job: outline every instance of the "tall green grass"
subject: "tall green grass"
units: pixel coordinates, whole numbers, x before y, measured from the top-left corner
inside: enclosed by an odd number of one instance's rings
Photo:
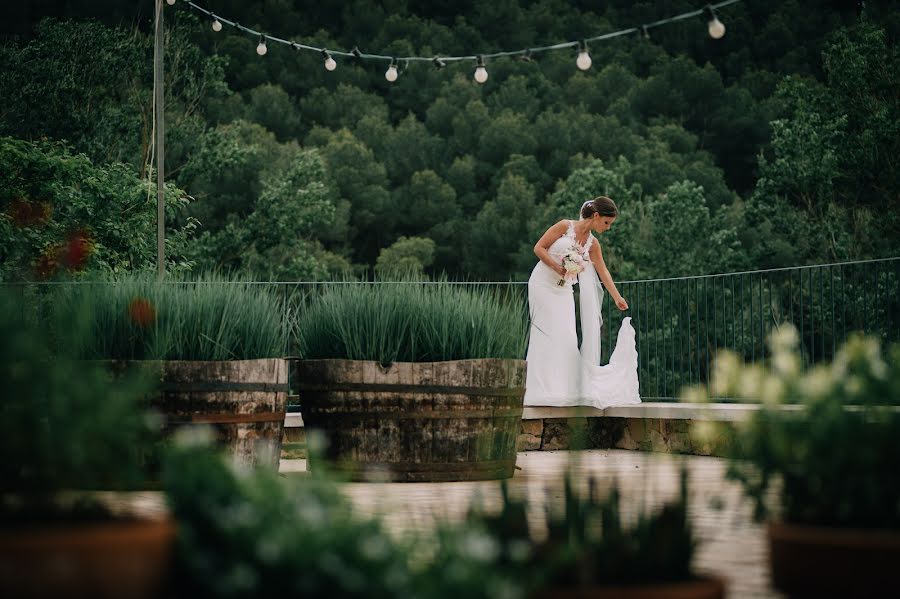
[[[481,358],[523,358],[526,346],[527,312],[524,303],[512,292],[480,286],[445,283],[421,284],[406,282],[385,282],[378,284],[327,284],[319,296],[312,298],[293,323],[299,355],[306,359],[336,358],[388,362],[421,362]]]
[[[75,350],[78,356],[88,359],[236,360],[285,356],[287,331],[284,308],[268,286],[218,277],[201,282],[188,280],[159,282],[150,278],[131,277],[113,281],[88,282],[62,286],[53,293],[52,305],[57,331],[64,331],[73,325],[73,319],[82,319],[83,325]]]

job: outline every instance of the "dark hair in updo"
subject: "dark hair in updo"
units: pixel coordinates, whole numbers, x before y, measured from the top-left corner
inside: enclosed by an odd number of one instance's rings
[[[605,196],[599,196],[596,198],[584,203],[581,209],[581,218],[585,219],[589,219],[596,213],[601,216],[614,218],[618,216],[618,209],[613,200]]]

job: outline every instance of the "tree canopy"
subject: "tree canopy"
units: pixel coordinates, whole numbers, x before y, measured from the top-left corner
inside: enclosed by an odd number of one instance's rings
[[[228,26],[218,33],[184,5],[166,10],[166,172],[173,196],[167,218],[184,267],[241,271],[257,278],[307,280],[398,271],[486,280],[524,279],[535,262],[532,247],[544,230],[560,218],[575,218],[582,201],[606,194],[618,202],[622,216],[600,241],[614,277],[655,277],[896,255],[900,242],[898,49],[900,14],[887,2],[867,2],[864,11],[843,2],[762,1],[733,4],[720,15],[728,30],[723,40],[711,40],[700,18],[653,29],[649,40],[632,35],[591,45],[592,69],[577,70],[574,51],[562,50],[535,55],[533,60],[499,59],[488,63],[490,77],[483,86],[473,81],[471,63],[402,65],[397,82],[385,81],[386,63],[341,59],[334,73],[324,70],[321,56],[273,43],[263,58],[254,52],[256,41]],[[24,276],[22,261],[35,260],[60,231],[26,234],[14,224],[23,202],[53,200],[55,228],[75,230],[85,221],[114,253],[97,253],[97,268],[142,268],[151,264],[155,228],[150,213],[136,225],[127,200],[146,191],[152,154],[152,19],[143,3],[75,0],[66,3],[34,2],[15,8],[0,37],[0,163],[14,165],[22,154],[47,163],[48,180],[17,183],[4,171],[2,255],[16,256],[18,276],[4,263],[4,277]],[[395,55],[476,54],[579,39],[698,8],[696,2],[564,2],[560,0],[424,1],[323,3],[220,0],[215,11],[266,33],[315,45]],[[107,238],[99,213],[131,225],[122,241]],[[79,195],[63,193],[73,176],[79,181]]]

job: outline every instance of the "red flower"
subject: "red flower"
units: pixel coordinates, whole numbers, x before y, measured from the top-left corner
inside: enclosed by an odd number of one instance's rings
[[[69,236],[63,249],[63,262],[69,270],[82,270],[85,266],[90,255],[93,252],[94,244],[88,232],[84,230],[80,230]]]
[[[148,299],[140,297],[135,297],[129,304],[128,308],[129,316],[134,324],[140,327],[145,327],[153,323],[155,319],[155,310],[152,304]]]

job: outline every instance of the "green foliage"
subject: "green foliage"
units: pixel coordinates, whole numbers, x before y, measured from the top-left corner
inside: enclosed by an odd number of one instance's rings
[[[197,218],[207,234],[191,244],[197,269],[236,270],[258,278],[323,279],[371,270],[382,250],[402,237],[427,237],[435,243],[434,261],[425,274],[500,279],[523,278],[535,260],[530,250],[540,233],[560,218],[576,218],[581,202],[604,193],[621,203],[622,220],[604,241],[615,278],[645,278],[722,270],[886,256],[895,250],[900,231],[894,205],[897,195],[898,53],[892,42],[900,26],[888,3],[868,2],[860,19],[852,3],[833,3],[811,13],[800,3],[763,0],[729,6],[722,15],[729,28],[724,40],[710,40],[701,19],[690,19],[655,30],[651,42],[627,36],[592,45],[593,69],[578,71],[568,51],[543,53],[531,62],[503,59],[490,62],[487,84],[474,83],[470,63],[450,63],[444,70],[414,62],[390,85],[373,62],[340,59],[336,72],[324,71],[320,55],[272,45],[264,59],[252,52],[255,41],[230,26],[216,34],[189,9],[167,13],[167,176],[195,199],[184,213]],[[6,37],[0,47],[0,134],[64,140],[99,164],[120,159],[145,175],[151,148],[151,34],[111,24],[147,21],[140,9],[78,3],[61,8],[46,5],[11,20],[22,37]],[[234,4],[229,15],[241,23],[279,36],[333,48],[360,47],[387,55],[469,54],[476,48],[535,47],[660,18],[697,7],[687,2],[639,4],[622,1],[600,4],[514,1],[490,7],[475,2],[396,4],[387,8],[360,1],[344,8],[279,4],[276,11]],[[288,185],[301,145],[319,148],[325,166],[320,183],[330,189],[334,218],[299,234],[281,218],[295,209],[282,188],[274,216],[263,192]],[[655,224],[650,208],[686,191],[709,212],[697,233],[695,211],[666,210],[671,220]],[[567,180],[595,158],[622,178],[615,190]],[[684,260],[656,260],[652,248],[660,238],[679,251],[686,241],[714,239],[708,251],[688,246]],[[506,225],[495,220],[515,192],[536,209]],[[491,265],[481,261],[492,225],[504,230]],[[74,20],[24,22],[51,13]],[[528,187],[504,185],[510,174],[524,178]],[[110,26],[72,18],[100,15]],[[259,211],[254,230],[247,223]]]
[[[528,243],[523,240],[522,231],[527,231],[527,224],[535,209],[535,189],[521,176],[510,173],[501,182],[495,200],[490,200],[483,206],[468,233],[468,242],[465,247],[466,270],[476,277],[498,280],[508,274],[524,279],[529,269],[533,268],[531,246],[523,247]]]
[[[148,181],[143,181],[125,164],[95,165],[83,154],[73,155],[63,144],[49,141],[28,142],[0,136],[0,280],[41,279],[55,277],[65,269],[71,273],[136,271],[153,268],[156,261],[156,187]],[[183,254],[197,223],[189,218],[182,228],[170,228],[166,245],[167,269],[175,271],[190,267]],[[183,192],[173,186],[166,186],[166,213],[173,221],[177,211],[189,202]]]
[[[77,153],[84,153],[95,163],[123,162],[142,173],[149,162],[151,149],[153,37],[126,29],[106,27],[95,21],[46,19],[37,24],[28,43],[11,43],[0,45],[0,94],[5,100],[0,111],[0,134],[29,140],[45,138],[69,141]],[[233,93],[220,83],[224,76],[222,58],[203,54],[191,40],[191,32],[200,25],[197,19],[190,19],[182,26],[169,29],[166,56],[167,165],[169,169],[181,164],[187,148],[205,127],[202,106],[205,101],[220,101]]]
[[[565,475],[561,505],[549,504],[546,511],[547,537],[539,540],[530,535],[526,501],[511,496],[504,483],[502,490],[503,503],[499,514],[470,509],[466,529],[456,536],[481,535],[480,546],[491,551],[490,568],[505,573],[513,583],[528,590],[676,582],[694,579],[690,564],[697,543],[688,519],[687,490],[687,473],[682,469],[680,495],[676,500],[664,504],[658,512],[640,512],[635,521],[628,525],[623,522],[618,486],[614,484],[606,495],[601,498],[594,479],[588,480],[588,494],[576,490],[570,470]],[[434,576],[443,581],[450,577],[435,571]]]
[[[75,315],[82,314],[86,322],[82,334],[70,342],[77,356],[89,359],[140,360],[234,360],[282,357],[286,349],[284,308],[268,286],[220,277],[207,276],[204,281],[185,280],[160,282],[148,277],[130,277],[112,281],[97,281],[59,287],[51,297],[57,331],[67,332]]]
[[[788,522],[828,526],[900,528],[900,484],[896,476],[900,463],[900,346],[892,347],[889,360],[885,362],[878,338],[855,336],[842,346],[831,364],[821,364],[801,373],[797,333],[792,327],[784,327],[770,338],[771,355],[770,364],[743,365],[735,355],[726,353],[719,356],[711,384],[713,392],[743,399],[762,398],[761,410],[740,428],[733,448],[730,475],[742,483],[747,494],[755,501],[758,515],[783,510],[783,516]],[[785,410],[785,404],[799,404],[801,412]],[[772,506],[773,493],[780,500]]]
[[[405,282],[384,282],[369,284],[348,282],[329,284],[300,311],[294,327],[299,355],[306,359],[326,359],[330,358],[392,362],[422,362],[485,358],[520,358],[524,353],[526,338],[526,314],[519,300],[503,291],[481,286],[468,287],[444,282],[437,284]]]
[[[749,215],[766,225],[766,234],[753,244],[755,258],[763,264],[779,266],[825,259],[846,259],[861,256],[888,256],[895,252],[900,223],[895,206],[900,187],[895,161],[900,151],[900,101],[889,89],[897,89],[900,53],[887,42],[884,31],[866,22],[853,27],[839,30],[832,35],[823,54],[826,78],[822,84],[790,76],[780,83],[775,96],[786,115],[772,122],[773,138],[768,152],[760,158],[760,177],[750,202]]]
[[[89,495],[79,491],[103,488],[135,488],[147,479],[142,462],[152,450],[159,423],[141,408],[141,398],[151,387],[150,381],[131,375],[116,380],[100,365],[76,361],[66,349],[83,331],[72,322],[74,329],[59,342],[62,351],[52,352],[46,331],[34,325],[21,297],[15,298],[9,290],[0,293],[0,374],[4,381],[4,397],[0,410],[0,449],[4,458],[0,467],[0,520],[5,528],[57,520],[78,520],[109,517]],[[57,495],[63,491],[70,492],[66,498]]]
[[[677,500],[666,504],[656,513],[641,512],[635,522],[629,526],[623,524],[618,487],[614,485],[605,498],[599,499],[594,481],[589,481],[590,492],[586,498],[578,495],[569,475],[565,482],[563,514],[551,514],[548,523],[548,538],[536,553],[551,562],[549,577],[551,583],[575,585],[655,583],[684,581],[693,578],[690,566],[696,543],[687,515],[687,473],[682,469],[680,494]]]
[[[184,443],[170,454],[163,474],[168,500],[179,524],[178,553],[180,568],[179,587],[201,596],[223,597],[271,596],[322,597],[384,597],[411,596],[412,579],[407,548],[389,537],[378,520],[362,518],[353,511],[348,501],[333,484],[310,478],[285,481],[275,474],[261,469],[243,476],[229,468],[220,457],[204,448]]]
[[[316,150],[300,150],[295,146],[282,146],[269,141],[268,147],[241,144],[214,147],[204,161],[217,162],[215,169],[228,170],[231,156],[245,168],[257,165],[269,155],[281,163],[277,167],[268,165],[262,174],[253,172],[258,194],[254,205],[246,214],[228,213],[224,227],[216,232],[204,231],[192,249],[192,256],[201,270],[249,272],[268,280],[295,280],[326,279],[333,275],[348,272],[349,265],[335,261],[316,239],[329,237],[323,230],[337,225],[337,202],[322,159]],[[208,180],[210,172],[202,175]],[[216,218],[213,211],[209,218]]]
[[[375,265],[375,272],[381,280],[390,280],[395,277],[404,278],[421,278],[424,274],[425,268],[431,266],[434,260],[435,242],[429,238],[417,237],[400,237],[396,242],[381,251]]]

